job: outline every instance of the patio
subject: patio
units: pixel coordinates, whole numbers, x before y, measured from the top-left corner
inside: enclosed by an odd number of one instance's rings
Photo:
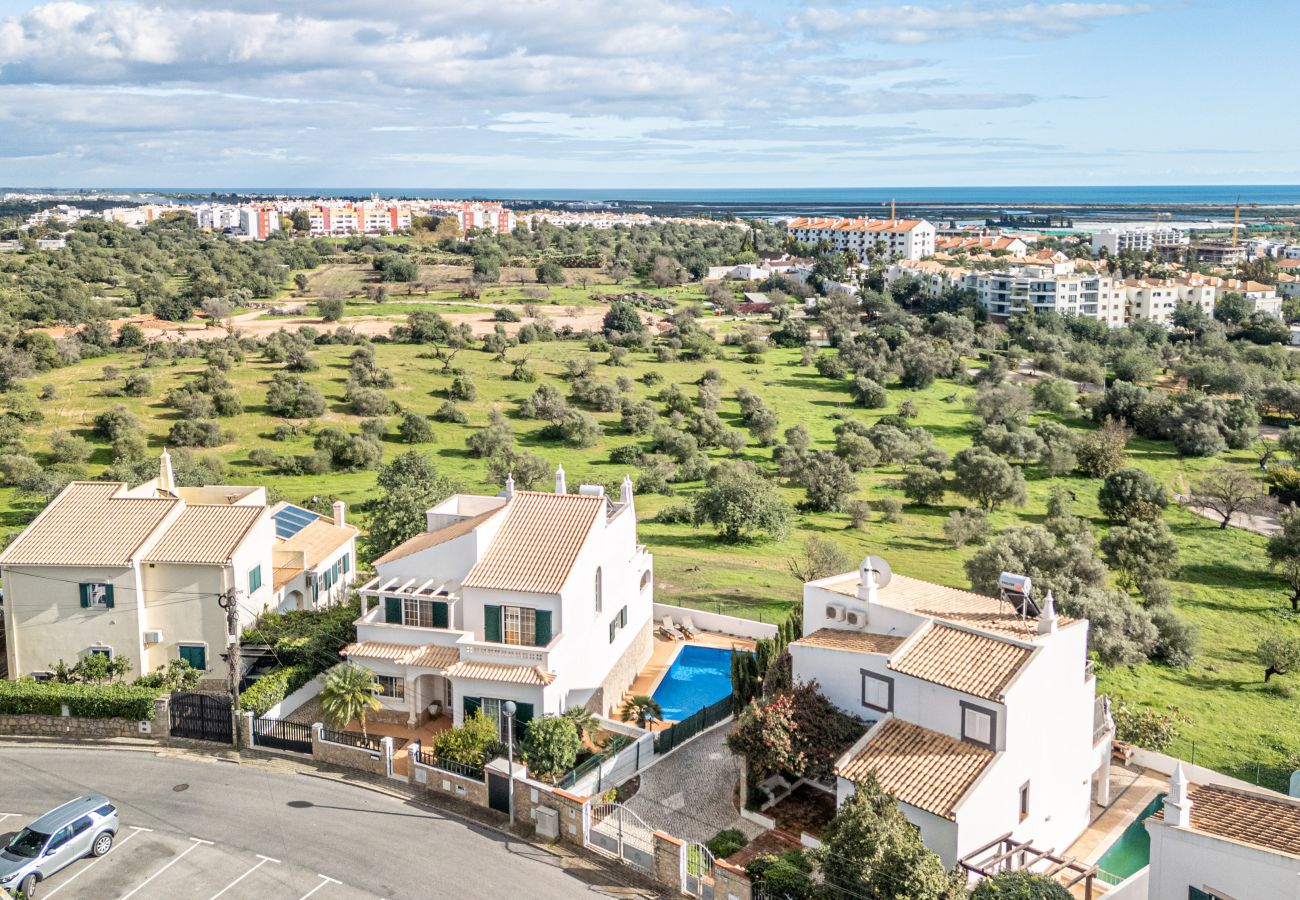
[[[682,648],[691,645],[731,650],[753,651],[756,644],[755,640],[724,634],[696,630],[694,639],[667,640],[656,633],[654,637],[654,646],[649,660],[620,700],[619,706],[629,697],[639,695],[652,696]],[[672,722],[653,722],[651,730],[660,730],[671,726]]]
[[[407,775],[407,751],[413,741],[419,741],[425,749],[431,748],[433,736],[452,727],[452,718],[447,715],[442,715],[413,728],[402,724],[367,719],[365,732],[372,737],[394,737],[394,772],[403,775]],[[324,721],[318,701],[313,697],[291,713],[287,720],[307,724]],[[340,730],[361,733],[362,726],[355,718]]]

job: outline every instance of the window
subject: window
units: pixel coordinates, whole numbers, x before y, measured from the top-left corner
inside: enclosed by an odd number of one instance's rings
[[[80,604],[82,608],[101,609],[110,609],[114,607],[113,585],[108,583],[91,582],[80,584]]]
[[[864,670],[860,670],[861,678],[861,702],[864,707],[883,713],[892,712],[893,698],[894,678],[877,674]]]
[[[93,823],[89,816],[83,816],[69,826],[71,830],[71,836],[75,837],[85,832],[91,828]]]
[[[594,587],[594,600],[595,612],[598,616],[603,610],[602,581],[602,570],[598,566],[595,572]]]
[[[110,647],[104,646],[93,646],[89,648],[89,655],[94,656],[102,656],[109,659],[112,659],[112,651]]]
[[[345,553],[341,558],[342,572],[346,575],[350,570],[350,554]]]
[[[962,725],[961,736],[964,741],[991,749],[995,749],[996,733],[996,713],[991,710],[985,709],[963,701],[961,705]]]
[[[1029,815],[1030,791],[1030,783],[1026,782],[1019,790],[1019,821],[1024,821]]]
[[[61,847],[69,841],[73,835],[72,826],[70,825],[57,831],[50,840],[46,848],[46,854],[52,853]]]
[[[404,687],[405,683],[403,678],[384,675],[373,675],[374,680],[382,690],[376,692],[380,697],[392,699],[404,699]]]
[[[402,625],[431,628],[448,628],[448,611],[446,602],[420,598],[402,598]]]
[[[508,606],[502,608],[503,630],[503,643],[517,645],[536,645],[536,611],[530,607],[512,607]]]
[[[206,646],[199,644],[181,644],[178,648],[179,658],[188,663],[191,668],[200,671],[207,670],[206,659]]]
[[[261,566],[259,565],[254,567],[250,570],[248,575],[249,593],[254,593],[262,586],[262,577]]]

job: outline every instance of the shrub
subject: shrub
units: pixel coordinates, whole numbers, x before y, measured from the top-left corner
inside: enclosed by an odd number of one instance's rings
[[[432,750],[437,757],[471,766],[482,766],[499,742],[498,724],[488,718],[481,708],[461,726],[438,733],[433,739]]]
[[[305,685],[317,674],[318,670],[304,663],[275,667],[270,670],[240,694],[240,710],[254,712],[257,716],[261,716],[286,697]]]
[[[447,423],[464,424],[468,422],[468,416],[452,401],[448,400],[443,402],[443,404],[432,414],[432,418],[436,421]]]
[[[402,415],[401,421],[398,427],[398,435],[403,442],[410,443],[427,443],[433,441],[433,432],[428,420],[425,416],[411,411],[405,411]]]
[[[174,423],[169,432],[168,441],[171,446],[180,447],[214,447],[223,443],[225,437],[218,423],[209,419],[183,419]]]
[[[1177,708],[1172,708],[1165,714],[1149,707],[1132,706],[1122,698],[1112,704],[1111,714],[1116,726],[1115,740],[1130,743],[1153,751],[1162,752],[1170,747],[1180,734],[1181,726],[1189,721]]]
[[[978,509],[952,511],[944,522],[944,534],[956,549],[972,543],[982,543],[992,529],[986,512]]]
[[[718,832],[706,843],[706,847],[715,858],[723,859],[742,849],[749,842],[744,834],[736,829],[727,829]]]
[[[101,685],[92,684],[21,681],[0,681],[0,715],[61,715],[62,705],[67,705],[71,716],[85,718],[119,718],[136,721],[152,720],[154,714],[154,702],[161,692],[155,688],[117,683]]]
[[[981,880],[970,895],[970,900],[1071,900],[1072,895],[1065,887],[1050,877],[1021,870],[1000,872],[992,877]]]
[[[530,723],[523,741],[522,754],[532,773],[543,778],[553,778],[572,769],[581,745],[581,739],[576,726],[572,719],[563,716],[547,715]]]
[[[1133,468],[1124,468],[1107,475],[1098,493],[1098,504],[1101,511],[1114,522],[1148,521],[1158,519],[1168,504],[1167,490],[1156,479],[1144,470]]]

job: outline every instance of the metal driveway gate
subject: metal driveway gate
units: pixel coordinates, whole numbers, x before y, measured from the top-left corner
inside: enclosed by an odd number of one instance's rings
[[[619,803],[594,803],[589,805],[586,836],[588,845],[651,875],[654,867],[654,849],[653,830],[636,813]]]
[[[259,717],[253,719],[253,744],[257,746],[312,754],[311,725],[276,719]]]
[[[193,692],[173,692],[170,697],[169,703],[171,736],[200,740],[228,743],[232,743],[231,700],[228,696]]]
[[[686,846],[684,862],[683,888],[685,893],[703,900],[714,900],[714,856],[705,845],[698,843],[691,843]]]

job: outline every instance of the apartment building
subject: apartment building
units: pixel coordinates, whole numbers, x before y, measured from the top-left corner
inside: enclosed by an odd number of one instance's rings
[[[936,253],[985,253],[1011,256],[1013,258],[1023,258],[1028,250],[1028,244],[1019,237],[994,234],[990,235],[940,235],[936,237],[935,244]]]
[[[1050,595],[1035,601],[1028,579],[1010,578],[1019,591],[1005,599],[983,596],[890,573],[879,557],[868,557],[858,571],[805,583],[803,597],[804,635],[790,645],[795,681],[816,681],[834,704],[869,721],[865,734],[836,762],[837,800],[842,804],[868,775],[873,774],[947,867],[1008,833],[1014,842],[1050,848],[1066,848],[1088,827],[1094,804],[1109,804],[1109,764],[1113,722],[1097,693],[1087,653],[1088,622],[1057,615]]]
[[[631,480],[625,477],[618,498],[607,497],[600,486],[581,485],[577,493],[568,493],[563,468],[559,468],[554,493],[516,490],[511,478],[498,496],[454,495],[427,512],[427,529],[374,561],[376,576],[360,589],[364,611],[356,623],[358,640],[343,651],[349,660],[371,670],[382,685],[380,718],[412,725],[446,714],[458,725],[480,708],[500,723],[504,702],[515,701],[520,723],[580,705],[605,716],[611,714],[652,652],[652,556],[637,540]]]
[[[1203,240],[1188,244],[1189,248],[1197,263],[1227,268],[1235,267],[1247,261],[1247,248],[1229,241],[1217,240]]]
[[[226,645],[226,613],[217,603],[221,593],[236,590],[240,623],[247,626],[263,610],[306,607],[339,601],[354,573],[356,530],[346,525],[341,503],[332,520],[284,503],[268,507],[265,488],[250,486],[181,487],[175,484],[169,455],[163,451],[157,477],[133,488],[121,482],[72,482],[0,555],[0,574],[6,591],[4,608],[8,673],[13,678],[48,672],[60,659],[70,665],[91,654],[129,657],[136,675],[154,670],[180,657],[213,679],[225,678],[220,656]]]
[[[1075,271],[1072,263],[1061,263],[1054,265],[1032,265],[991,272],[976,272],[971,279],[980,304],[995,318],[1004,319],[1030,310],[1097,319],[1112,327],[1122,326],[1126,320],[1126,295],[1122,283],[1106,274]]]
[[[409,205],[376,201],[357,203],[313,203],[307,210],[311,235],[346,236],[357,234],[372,234],[393,233],[411,228],[412,213]]]
[[[1126,322],[1141,320],[1154,321],[1166,326],[1171,325],[1173,313],[1179,304],[1189,303],[1199,307],[1208,315],[1212,316],[1216,297],[1216,290],[1213,280],[1194,275],[1175,279],[1129,279],[1122,282],[1126,306]]]
[[[833,217],[797,217],[787,223],[787,232],[799,242],[814,245],[824,240],[837,250],[853,253],[859,260],[865,262],[876,256],[887,261],[899,258],[917,260],[935,253],[936,228],[926,220],[845,218]]]
[[[488,228],[499,234],[506,234],[512,232],[516,224],[514,211],[500,203],[463,203],[449,210],[455,213],[465,233],[475,229]]]
[[[1099,256],[1103,253],[1113,256],[1125,251],[1132,250],[1146,252],[1155,249],[1169,249],[1186,248],[1190,242],[1189,234],[1185,230],[1173,227],[1136,227],[1110,228],[1092,233],[1091,239],[1093,256]]]

